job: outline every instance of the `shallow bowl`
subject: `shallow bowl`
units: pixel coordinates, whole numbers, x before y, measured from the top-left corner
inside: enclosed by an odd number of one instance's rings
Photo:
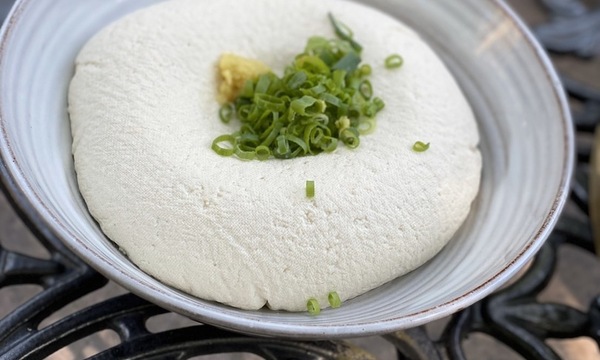
[[[481,299],[512,277],[539,249],[551,230],[567,198],[573,163],[573,130],[562,89],[548,58],[522,23],[505,4],[497,0],[373,0],[365,2],[411,25],[434,48],[457,78],[476,114],[482,140],[483,170],[481,188],[467,222],[440,254],[416,271],[347,302],[339,309],[323,311],[319,316],[265,310],[246,311],[195,298],[161,283],[138,269],[112,245],[90,216],[77,188],[71,153],[71,142],[66,96],[75,57],[86,41],[103,26],[128,13],[162,0],[20,0],[14,7],[0,34],[0,168],[4,188],[13,201],[41,232],[60,239],[71,250],[107,277],[152,302],[200,321],[247,333],[305,338],[327,338],[370,335],[417,326],[453,313]]]

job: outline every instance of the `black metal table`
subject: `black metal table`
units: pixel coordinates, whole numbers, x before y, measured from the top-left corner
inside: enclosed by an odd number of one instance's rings
[[[344,341],[326,341],[304,342],[280,339],[251,337],[200,324],[194,324],[156,333],[149,330],[147,320],[167,311],[132,294],[128,293],[101,301],[60,319],[49,325],[39,326],[54,312],[106,285],[108,281],[71,253],[54,237],[38,225],[37,220],[21,217],[50,255],[48,259],[29,256],[5,249],[0,238],[0,290],[12,285],[35,284],[42,287],[42,291],[30,297],[0,320],[0,359],[39,359],[101,330],[110,329],[118,335],[120,343],[91,357],[97,359],[187,359],[198,355],[239,352],[253,353],[266,359],[370,359],[372,355]],[[473,333],[483,333],[506,345],[526,359],[560,359],[559,355],[546,343],[548,339],[592,338],[600,347],[600,296],[589,299],[589,306],[585,312],[564,304],[538,301],[538,296],[547,286],[555,272],[559,249],[568,243],[591,253],[595,252],[589,216],[588,181],[591,147],[590,136],[600,122],[600,88],[586,84],[564,73],[562,78],[573,105],[577,134],[577,169],[567,210],[562,216],[553,233],[527,270],[513,283],[470,307],[452,316],[443,328],[441,335],[434,337],[421,327],[389,334],[381,337],[394,346],[399,359],[466,359],[463,342]],[[533,28],[546,49],[556,56],[568,55],[598,66],[590,72],[600,81],[600,3],[591,1],[565,0],[536,0],[546,11],[547,21]],[[4,17],[12,0],[0,1],[0,16]],[[18,212],[24,202],[11,198]],[[600,295],[600,284],[589,284]],[[519,0],[514,0],[512,5],[523,5]]]

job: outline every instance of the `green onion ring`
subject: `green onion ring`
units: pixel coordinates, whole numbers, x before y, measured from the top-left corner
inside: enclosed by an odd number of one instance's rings
[[[263,160],[267,160],[271,155],[271,151],[268,147],[263,145],[260,145],[256,147],[255,152],[254,150],[257,159],[263,161]]]
[[[243,150],[240,144],[236,144],[235,149],[235,154],[239,159],[246,160],[254,160],[256,156],[256,154],[254,150]]]
[[[385,67],[389,69],[399,68],[403,65],[404,61],[404,60],[401,56],[397,54],[395,54],[388,56],[385,60]]]
[[[358,131],[354,128],[350,127],[345,129],[340,132],[340,140],[347,146],[352,149],[353,149],[359,146],[360,142]]]
[[[321,149],[326,152],[329,153],[334,151],[337,147],[338,143],[338,139],[330,136],[325,136],[320,143]]]
[[[381,98],[377,97],[375,97],[372,101],[375,106],[376,106],[377,110],[377,112],[381,111],[385,106],[385,104]]]
[[[318,315],[320,312],[320,306],[318,302],[315,298],[310,298],[307,302],[307,310],[310,315]]]
[[[369,80],[366,80],[362,81],[359,87],[359,91],[362,96],[367,100],[371,99],[372,95],[373,95],[373,91],[371,83]]]
[[[290,148],[289,143],[285,135],[279,135],[276,139],[276,146],[274,153],[275,156],[286,158],[291,152]]]
[[[357,129],[360,135],[366,135],[370,134],[374,132],[376,128],[376,122],[374,119],[370,118],[364,118],[366,119],[361,119],[359,123],[359,127]]]
[[[225,103],[227,104],[222,105],[219,111],[219,115],[222,122],[227,123],[231,121],[233,114],[235,110],[234,104],[230,103]]]
[[[413,146],[413,151],[418,152],[424,152],[428,150],[430,146],[430,143],[425,143],[421,141],[417,141]]]
[[[213,151],[222,156],[231,156],[233,155],[235,151],[234,147],[235,139],[232,135],[221,135],[214,139],[211,147]],[[218,144],[222,143],[223,142],[229,142],[231,146],[232,147],[223,147]]]
[[[334,308],[339,308],[341,305],[341,301],[339,295],[336,293],[338,292],[333,291],[328,294],[328,301],[331,307]]]
[[[372,68],[370,65],[366,64],[363,64],[359,69],[361,76],[368,76],[372,74]]]

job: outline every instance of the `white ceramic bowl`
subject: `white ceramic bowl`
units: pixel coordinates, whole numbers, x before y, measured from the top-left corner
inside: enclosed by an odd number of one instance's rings
[[[480,193],[463,228],[440,254],[416,271],[347,302],[339,309],[325,311],[315,317],[306,314],[268,311],[245,311],[194,298],[163,284],[139,270],[108,241],[90,216],[78,191],[73,169],[66,92],[73,70],[73,60],[85,41],[106,24],[128,13],[162,0],[19,0],[2,30],[0,48],[0,169],[7,192],[27,215],[36,219],[35,224],[63,241],[68,247],[100,272],[137,294],[167,308],[204,322],[248,333],[313,338],[358,336],[389,332],[426,323],[457,311],[483,298],[515,274],[538,250],[550,232],[567,197],[573,162],[573,131],[563,92],[549,60],[529,33],[506,5],[496,0],[373,0],[365,2],[404,21],[418,30],[446,62],[459,81],[476,113],[481,133],[484,167]]]

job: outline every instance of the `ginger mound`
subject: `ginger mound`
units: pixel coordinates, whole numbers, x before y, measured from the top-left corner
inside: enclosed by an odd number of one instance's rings
[[[271,72],[269,67],[260,61],[246,58],[232,54],[223,54],[219,60],[218,69],[220,77],[220,81],[218,99],[221,104],[235,100],[247,80],[255,80],[259,76]]]

